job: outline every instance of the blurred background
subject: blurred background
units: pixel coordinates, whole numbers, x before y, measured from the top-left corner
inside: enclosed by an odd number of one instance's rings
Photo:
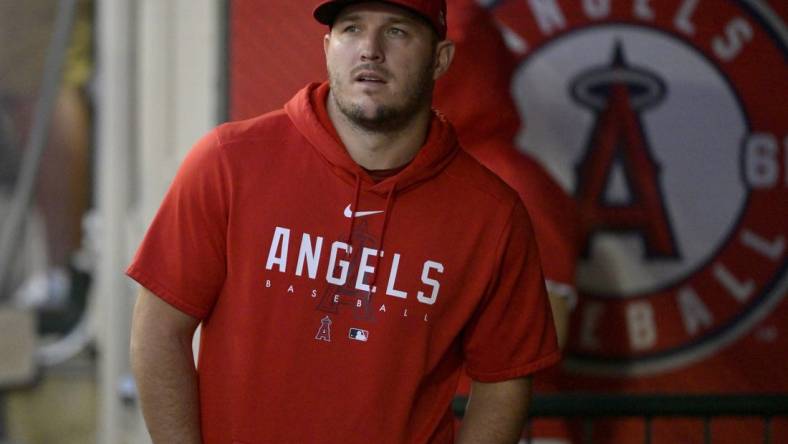
[[[653,443],[701,443],[708,434],[720,443],[788,442],[788,421],[774,412],[748,416],[788,394],[788,169],[788,1],[779,0],[449,0],[449,34],[459,48],[450,75],[438,82],[435,107],[448,114],[470,151],[498,159],[488,164],[525,195],[539,235],[556,240],[554,249],[540,243],[550,292],[563,297],[566,358],[560,367],[536,378],[539,395],[568,394],[554,418],[534,420],[535,443],[644,442],[644,429]],[[312,0],[0,0],[0,375],[0,444],[148,443],[128,362],[129,325],[136,287],[123,273],[182,158],[201,135],[222,121],[244,119],[278,108],[306,83],[326,79],[321,42],[326,29],[311,20]],[[644,422],[643,418],[597,419],[592,426],[570,412],[589,395],[621,395],[613,409],[625,410],[637,396],[673,396],[660,406],[666,413],[701,400],[701,413]],[[716,418],[733,400],[735,415]],[[642,411],[636,417],[663,416]]]

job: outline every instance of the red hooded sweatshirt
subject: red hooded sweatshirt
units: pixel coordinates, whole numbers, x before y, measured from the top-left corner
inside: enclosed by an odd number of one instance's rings
[[[425,144],[406,168],[376,184],[318,118],[316,108],[326,104],[314,99],[318,85],[309,85],[279,111],[250,120],[222,125],[198,142],[185,159],[127,274],[166,302],[203,322],[198,368],[202,434],[205,443],[453,443],[451,402],[464,361],[469,375],[479,381],[491,382],[522,377],[559,361],[559,355],[530,221],[516,193],[460,149],[450,123],[434,114]]]

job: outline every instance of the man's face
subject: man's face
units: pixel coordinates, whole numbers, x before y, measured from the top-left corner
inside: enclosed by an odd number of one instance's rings
[[[323,39],[332,97],[340,111],[352,122],[365,129],[376,131],[390,131],[403,128],[418,111],[430,105],[433,85],[436,77],[436,37],[431,27],[425,22],[399,7],[377,2],[366,2],[345,7],[335,20],[330,33]]]

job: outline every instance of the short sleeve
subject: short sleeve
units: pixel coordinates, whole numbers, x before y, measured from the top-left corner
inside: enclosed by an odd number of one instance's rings
[[[212,308],[224,282],[226,273],[226,238],[228,215],[229,187],[229,174],[221,146],[214,131],[201,139],[189,152],[180,167],[156,215],[126,272],[134,280],[182,312],[199,319],[205,318]]]
[[[463,347],[468,375],[475,380],[483,382],[496,382],[525,376],[558,362],[560,358],[549,302],[547,298],[540,262],[531,224],[525,208],[519,202],[514,206],[509,220],[499,242],[496,269],[484,299],[463,333]]]
[[[537,183],[532,183],[527,187],[528,191],[520,194],[532,220],[548,291],[553,294],[567,298],[571,303],[576,299],[575,280],[576,263],[579,256],[580,228],[579,216],[575,201],[570,197],[556,184],[546,178]]]

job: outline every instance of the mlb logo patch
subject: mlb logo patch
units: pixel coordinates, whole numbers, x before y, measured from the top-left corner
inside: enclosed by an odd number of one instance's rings
[[[349,338],[353,340],[365,342],[367,341],[369,336],[369,332],[366,330],[355,328],[351,328],[349,331]]]

